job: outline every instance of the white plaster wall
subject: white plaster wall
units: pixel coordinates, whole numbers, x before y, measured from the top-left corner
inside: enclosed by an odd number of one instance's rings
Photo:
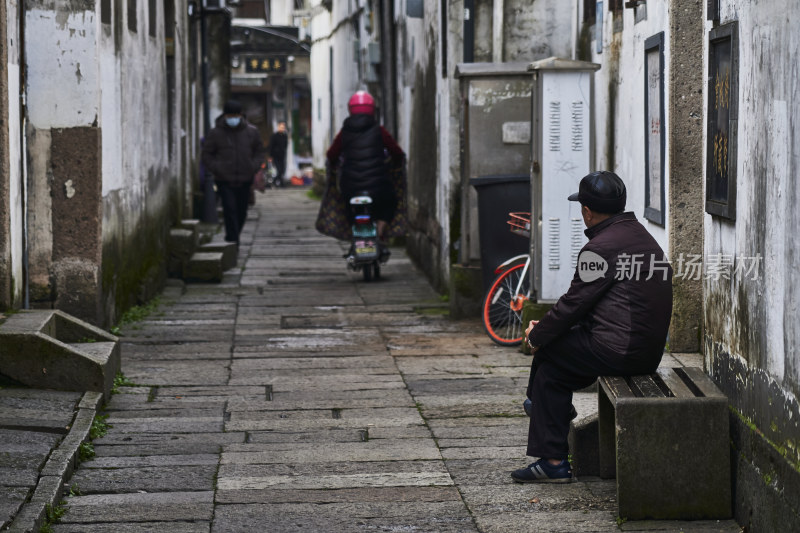
[[[664,101],[666,108],[663,130],[665,136],[669,130],[669,114],[668,110],[670,65],[669,34],[669,22],[667,2],[647,2],[647,20],[636,23],[633,9],[623,9],[623,32],[614,33],[611,13],[603,2],[603,51],[599,55],[596,51],[596,39],[591,38],[592,61],[601,65],[601,69],[595,73],[594,97],[595,137],[595,165],[597,170],[612,170],[618,173],[627,186],[627,210],[632,211],[654,237],[665,252],[669,255],[668,242],[669,201],[666,201],[665,226],[652,223],[644,217],[645,201],[645,111],[644,48],[646,39],[663,31],[665,40]],[[609,116],[610,110],[609,80],[613,78],[612,63],[617,63],[619,73],[616,88],[616,109],[613,117]],[[608,129],[609,121],[613,123],[615,134],[614,169],[607,169],[609,142]],[[669,147],[667,136],[665,147],[665,195],[669,199]]]
[[[121,172],[122,156],[122,121],[117,119],[117,110],[120,109],[122,97],[122,87],[120,83],[120,59],[116,54],[114,48],[114,38],[113,34],[106,36],[101,33],[99,53],[100,114],[98,122],[102,130],[102,170],[103,174],[102,195],[106,196],[110,191],[125,187],[125,174]]]
[[[705,292],[729,303],[730,314],[710,333],[733,357],[743,357],[749,367],[759,367],[778,383],[796,390],[800,387],[800,328],[796,314],[800,298],[800,258],[797,253],[800,218],[797,213],[800,195],[796,174],[800,164],[800,122],[800,69],[796,63],[800,53],[800,35],[794,22],[800,17],[800,4],[792,0],[775,1],[767,8],[755,0],[722,0],[720,24],[735,20],[739,22],[738,139],[736,223],[706,214],[704,222],[705,257],[719,253],[746,257],[763,256],[763,265],[756,279],[742,275],[733,276],[732,283],[706,279]],[[707,37],[703,56],[708,57]],[[758,336],[754,339],[746,336],[748,331]],[[706,38],[711,26],[710,21],[706,26]],[[708,114],[706,98],[704,117]]]
[[[149,36],[148,25],[147,3],[137,3],[137,32],[130,31],[126,22],[118,26],[123,33],[121,49],[116,51],[114,35],[102,35],[98,48],[100,71],[100,125],[103,137],[103,241],[107,242],[114,237],[124,237],[138,230],[140,222],[149,215],[156,215],[169,200],[167,180],[170,176],[167,114],[166,71],[164,54],[163,5],[159,1],[158,5],[156,37]]]
[[[352,25],[347,19],[355,14],[358,8],[356,0],[334,0],[332,14],[332,25],[331,46],[334,52],[333,58],[334,102],[334,126],[337,132],[341,127],[342,123],[349,115],[347,103],[349,99],[356,90],[367,90],[362,83],[354,51],[354,41],[362,36],[355,32]]]
[[[355,91],[368,89],[362,82],[354,52],[354,42],[364,35],[363,26],[361,33],[357,34],[349,20],[358,11],[358,3],[352,0],[334,0],[331,13],[319,6],[319,2],[312,2],[311,36],[312,44],[310,60],[311,70],[310,74],[313,108],[312,117],[312,145],[314,165],[318,167],[324,167],[325,153],[348,114],[347,102]],[[331,75],[333,79],[333,132],[330,127],[331,116],[330,83]],[[333,49],[333,70],[331,73],[329,53]]]
[[[27,101],[28,116],[33,126],[40,128],[62,128],[91,125],[97,117],[99,89],[97,68],[96,43],[98,25],[94,11],[68,13],[56,10],[33,9],[26,12],[26,35],[37,37],[26,39],[26,52],[29,56],[27,72]]]
[[[293,1],[291,0],[270,0],[270,24],[275,25],[289,26],[292,25]]]
[[[6,39],[5,45],[8,52],[8,63],[6,72],[8,88],[8,144],[6,148],[9,160],[9,173],[7,177],[9,185],[9,201],[8,210],[4,210],[9,220],[10,240],[8,249],[11,261],[10,272],[13,282],[13,292],[10,296],[14,302],[21,303],[23,296],[23,278],[24,248],[23,235],[25,210],[24,210],[25,201],[22,183],[23,176],[22,167],[24,148],[21,144],[20,131],[19,79],[20,69],[19,64],[18,7],[16,2],[9,2],[7,6]]]
[[[310,28],[312,43],[310,55],[310,76],[312,107],[312,143],[313,165],[319,169],[325,166],[325,152],[332,142],[335,132],[331,132],[330,123],[330,103],[329,86],[330,74],[329,61],[330,41],[329,36],[332,25],[332,15],[319,5],[319,0],[311,1],[313,15],[311,19]]]

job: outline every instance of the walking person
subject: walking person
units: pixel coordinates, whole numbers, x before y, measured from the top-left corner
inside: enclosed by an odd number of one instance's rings
[[[276,169],[276,174],[273,184],[278,187],[282,186],[284,182],[287,162],[287,157],[288,137],[285,121],[280,121],[277,126],[277,130],[273,134],[270,140],[269,150],[270,160],[274,165]]]
[[[567,440],[570,422],[576,415],[572,402],[572,392],[589,386],[600,376],[617,376],[649,374],[655,371],[663,355],[672,309],[672,270],[661,248],[632,212],[624,212],[627,188],[614,172],[602,171],[589,174],[580,181],[579,192],[569,195],[568,200],[579,202],[589,241],[580,251],[574,277],[568,290],[539,321],[531,321],[526,331],[526,338],[533,354],[525,410],[530,416],[527,455],[540,459],[527,467],[512,471],[511,476],[516,482],[569,482],[572,478]]]
[[[202,151],[202,161],[206,169],[212,173],[223,208],[226,241],[239,244],[239,237],[246,220],[250,190],[256,173],[263,163],[265,156],[265,149],[258,130],[248,122],[242,113],[242,105],[238,101],[230,100],[224,105],[223,114],[216,119],[215,127],[210,130],[206,136]]]

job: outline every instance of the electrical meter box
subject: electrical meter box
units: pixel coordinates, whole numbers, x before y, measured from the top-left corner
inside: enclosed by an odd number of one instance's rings
[[[594,152],[593,133],[593,73],[600,68],[600,64],[557,58],[549,58],[529,64],[528,71],[533,75],[531,139],[531,209],[532,215],[531,254],[533,259],[532,284],[536,291],[536,299],[542,303],[554,302],[568,289],[574,274],[579,251],[587,241],[579,202],[568,202],[567,197],[578,190],[580,179],[593,170]]]

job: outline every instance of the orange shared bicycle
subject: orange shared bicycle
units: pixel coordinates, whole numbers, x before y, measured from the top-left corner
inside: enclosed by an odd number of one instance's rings
[[[482,308],[482,315],[483,323],[488,335],[495,343],[505,346],[513,346],[518,345],[522,342],[524,335],[524,328],[522,322],[522,309],[524,302],[530,298],[531,288],[528,274],[531,262],[530,254],[522,254],[510,258],[498,266],[494,272],[499,275],[492,283],[485,297]],[[524,237],[530,237],[531,223],[531,213],[511,212],[507,222],[512,232]]]

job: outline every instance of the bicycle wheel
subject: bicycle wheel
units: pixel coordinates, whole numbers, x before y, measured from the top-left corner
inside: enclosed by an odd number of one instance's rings
[[[490,338],[499,345],[508,346],[520,345],[524,336],[524,328],[522,324],[522,303],[529,298],[530,290],[530,282],[528,278],[524,279],[518,294],[516,292],[525,264],[521,263],[513,266],[498,276],[491,286],[484,300],[482,315],[484,326]]]

